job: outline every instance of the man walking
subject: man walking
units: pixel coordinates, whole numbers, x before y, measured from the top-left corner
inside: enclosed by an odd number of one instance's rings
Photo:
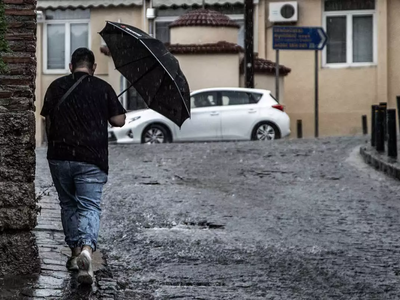
[[[48,88],[41,113],[46,119],[46,129],[48,141],[48,150],[47,157],[53,181],[58,194],[61,208],[61,216],[66,242],[71,249],[72,254],[67,263],[67,269],[72,270],[79,270],[78,283],[93,284],[93,273],[91,261],[92,252],[96,251],[101,209],[100,207],[103,185],[107,182],[108,166],[108,121],[112,126],[121,127],[125,124],[125,111],[111,86],[104,81],[93,76],[96,66],[93,52],[85,48],[79,48],[73,53],[70,65],[71,74],[54,81]]]

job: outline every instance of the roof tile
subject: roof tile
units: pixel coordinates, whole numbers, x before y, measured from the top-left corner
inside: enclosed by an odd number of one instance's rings
[[[219,43],[201,44],[189,44],[183,45],[185,44],[166,44],[168,50],[173,54],[218,54],[216,53],[223,54],[233,54],[237,53],[244,52],[244,49],[240,46],[236,44],[225,42],[217,42]]]
[[[259,73],[275,74],[276,72],[276,63],[272,62],[272,61],[255,57],[254,60],[254,72]],[[279,65],[279,69],[280,75],[286,76],[287,75],[291,72],[291,69],[283,65]],[[244,74],[244,61],[243,59],[240,68],[240,72]]]
[[[189,11],[189,12],[179,17],[177,20],[170,24],[170,28],[177,27],[197,26],[206,27],[226,27],[241,28],[236,22],[232,20],[227,16],[219,12],[211,10],[205,9],[199,9],[197,10]]]

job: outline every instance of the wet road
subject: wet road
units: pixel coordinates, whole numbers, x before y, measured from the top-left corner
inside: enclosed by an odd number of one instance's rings
[[[108,258],[108,262],[119,289],[119,299],[385,299],[400,299],[399,265],[400,243],[400,183],[376,172],[362,162],[357,153],[360,145],[366,142],[364,138],[331,138],[319,140],[300,140],[257,143],[172,144],[155,146],[111,145],[110,177],[105,189],[100,244]]]

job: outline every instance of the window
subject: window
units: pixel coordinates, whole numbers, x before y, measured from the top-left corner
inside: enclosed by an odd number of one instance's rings
[[[199,108],[206,107],[215,106],[217,105],[217,101],[216,96],[214,92],[205,92],[203,93],[197,94],[191,97],[191,108]]]
[[[45,12],[46,20],[44,27],[44,71],[47,73],[63,73],[68,71],[68,65],[72,54],[78,47],[89,47],[89,32],[90,10],[77,9],[75,10],[49,10]]]
[[[327,47],[324,50],[324,65],[335,66],[358,66],[371,65],[376,63],[376,31],[375,1],[371,0],[325,0],[324,24],[328,37]]]
[[[134,87],[130,87],[128,91],[127,92],[127,99],[126,110],[129,111],[135,110],[144,109],[148,108],[147,105],[141,96],[136,90]]]
[[[169,26],[172,22],[178,18],[179,17],[160,17],[155,20],[155,37],[164,43],[170,43],[170,30]]]
[[[260,94],[247,92],[231,91],[223,91],[222,93],[221,91],[222,101],[222,105],[226,106],[237,105],[242,105],[255,104],[260,100],[262,95]]]
[[[124,92],[120,98],[120,100],[124,108],[128,111],[132,111],[137,110],[149,108],[141,96],[133,86],[128,86],[132,85],[122,76],[121,77],[121,92],[125,91],[128,87],[129,88],[125,93]]]
[[[233,20],[240,26],[238,35],[238,39],[237,44],[242,47],[244,47],[245,39],[245,25],[244,16],[242,15],[230,15],[232,16],[228,16]],[[255,42],[254,46],[256,50],[257,48],[256,41],[256,34],[255,37]]]

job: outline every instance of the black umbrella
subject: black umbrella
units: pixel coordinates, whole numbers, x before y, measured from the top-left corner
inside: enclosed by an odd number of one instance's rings
[[[132,26],[124,24],[111,22],[107,21],[106,26],[100,33],[108,47],[116,68],[135,88],[150,108],[160,113],[178,125],[181,126],[186,119],[190,117],[190,90],[186,79],[180,68],[177,60],[166,48],[162,42],[150,36],[146,33]]]

